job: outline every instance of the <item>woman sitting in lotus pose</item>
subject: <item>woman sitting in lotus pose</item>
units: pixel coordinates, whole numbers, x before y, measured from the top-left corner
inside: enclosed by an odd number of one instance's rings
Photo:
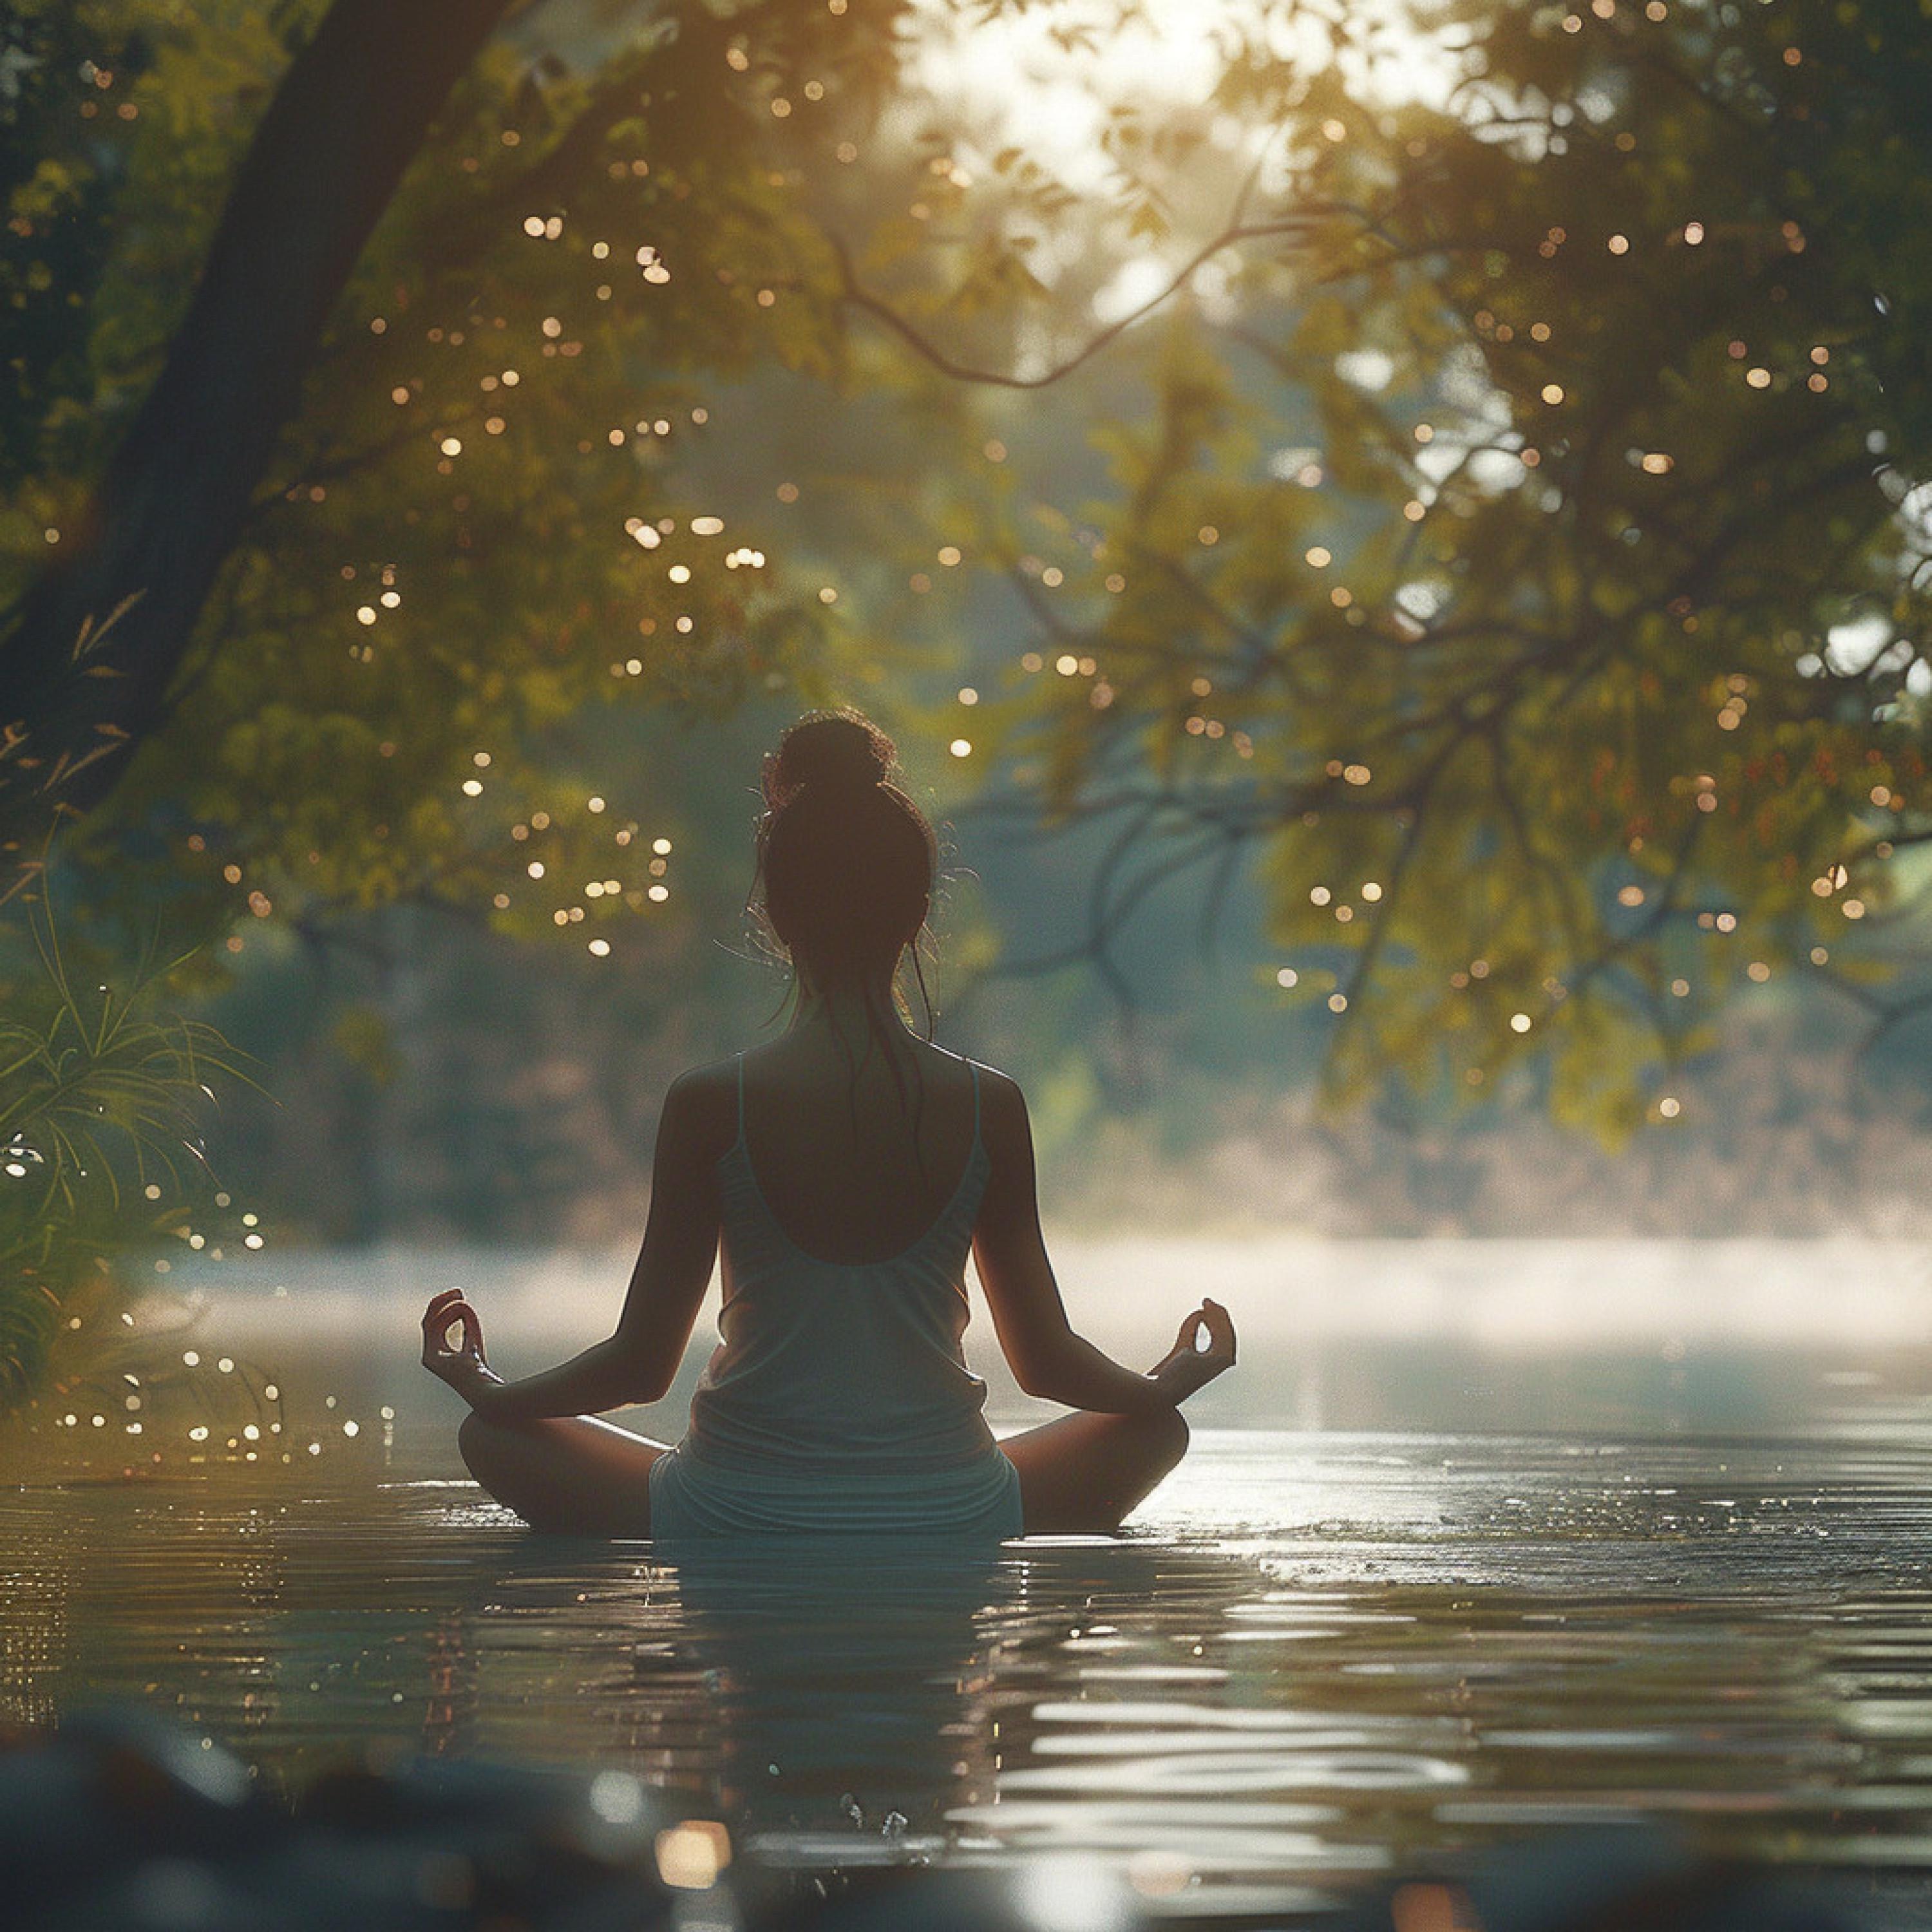
[[[1172,1352],[1146,1375],[1116,1364],[1070,1328],[1041,1238],[1027,1106],[1012,1079],[942,1050],[904,1024],[895,986],[926,921],[936,866],[932,826],[896,778],[892,742],[860,715],[813,714],[789,728],[766,764],[755,899],[795,976],[796,1018],[782,1037],[678,1078],[663,1104],[646,1232],[616,1334],[557,1369],[507,1383],[488,1366],[478,1316],[455,1288],[435,1297],[424,1317],[424,1364],[468,1401],[460,1453],[482,1486],[538,1529],[662,1539],[861,1532],[992,1540],[1030,1533],[1112,1532],[1181,1458],[1189,1436],[1177,1405],[1234,1360],[1231,1318],[1210,1300],[1187,1316]],[[1005,1357],[1022,1389],[1078,1412],[996,1443],[983,1418],[986,1385],[966,1368],[960,1341],[969,1316],[962,1274],[970,1246]],[[663,1396],[680,1364],[722,1242],[722,1339],[694,1396],[686,1436],[672,1448],[597,1419],[597,1412]]]

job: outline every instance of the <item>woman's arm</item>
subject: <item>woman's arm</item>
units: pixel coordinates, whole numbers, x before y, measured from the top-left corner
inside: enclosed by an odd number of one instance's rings
[[[536,1418],[596,1412],[662,1397],[676,1373],[712,1270],[719,1234],[715,1166],[721,1148],[715,1082],[701,1071],[682,1076],[668,1091],[660,1119],[646,1231],[616,1334],[555,1369],[518,1381],[480,1380],[470,1399],[485,1420],[506,1423]]]
[[[1022,1388],[1028,1394],[1096,1412],[1137,1413],[1174,1406],[1232,1362],[1234,1334],[1225,1311],[1210,1302],[1186,1319],[1174,1351],[1149,1375],[1138,1374],[1114,1361],[1072,1329],[1047,1256],[1038,1216],[1034,1158],[1024,1099],[1016,1084],[1001,1074],[982,1074],[985,1099],[982,1126],[990,1162],[989,1177],[974,1234],[974,1256],[1003,1352]],[[1204,1326],[1210,1346],[1197,1353],[1195,1337]]]

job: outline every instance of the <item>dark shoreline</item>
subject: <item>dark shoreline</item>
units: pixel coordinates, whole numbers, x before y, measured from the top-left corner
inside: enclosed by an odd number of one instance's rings
[[[1180,1923],[1222,1932],[1323,1928],[1326,1932],[1901,1932],[1932,1925],[1932,1874],[1906,1868],[1858,1872],[1702,1858],[1682,1834],[1645,1826],[1550,1832],[1498,1848],[1454,1868],[1402,1877],[1312,1913],[1205,1914],[1132,1891],[1097,1861],[1024,1858],[982,1865],[932,1865],[922,1855],[804,1870],[734,1856],[725,1826],[624,1773],[365,1755],[320,1773],[288,1801],[268,1795],[242,1760],[191,1732],[139,1710],[100,1708],[0,1736],[0,1921],[38,1932],[1142,1932]]]

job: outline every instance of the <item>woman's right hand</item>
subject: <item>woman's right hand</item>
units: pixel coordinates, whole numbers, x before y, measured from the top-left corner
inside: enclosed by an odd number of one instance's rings
[[[1170,1400],[1178,1403],[1234,1366],[1236,1358],[1236,1335],[1229,1311],[1210,1298],[1204,1298],[1202,1304],[1182,1322],[1174,1348],[1150,1374]]]
[[[430,1300],[422,1320],[424,1366],[456,1390],[475,1408],[489,1387],[500,1385],[501,1380],[489,1366],[484,1354],[480,1319],[459,1288],[442,1291]]]

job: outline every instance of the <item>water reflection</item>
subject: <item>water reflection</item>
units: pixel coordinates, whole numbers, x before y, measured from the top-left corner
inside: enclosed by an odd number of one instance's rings
[[[701,1671],[718,1741],[719,1793],[752,1850],[794,1862],[929,1858],[944,1849],[948,1813],[992,1796],[1000,1766],[996,1667],[987,1622],[1019,1587],[1014,1568],[994,1552],[892,1550],[809,1541],[797,1546],[684,1551],[674,1564],[685,1633],[666,1658],[652,1645],[636,1652],[640,1682],[688,1662]]]
[[[835,1546],[674,1562],[650,1548],[532,1538],[466,1486],[399,1479],[379,1463],[0,1496],[0,1719],[33,1719],[102,1696],[152,1706],[236,1746],[269,1778],[298,1781],[351,1749],[610,1762],[686,1792],[764,1858],[796,1868],[928,1858],[974,1862],[1024,1850],[1096,1852],[1171,1906],[1278,1912],[1529,1828],[1640,1816],[1676,1822],[1709,1847],[1888,1864],[1932,1858],[1924,1820],[1932,1809],[1932,1435],[1897,1420],[1804,1438],[1582,1442],[1556,1438],[1204,1435],[1144,1532],[1123,1543],[1014,1545],[996,1556],[915,1564]]]

